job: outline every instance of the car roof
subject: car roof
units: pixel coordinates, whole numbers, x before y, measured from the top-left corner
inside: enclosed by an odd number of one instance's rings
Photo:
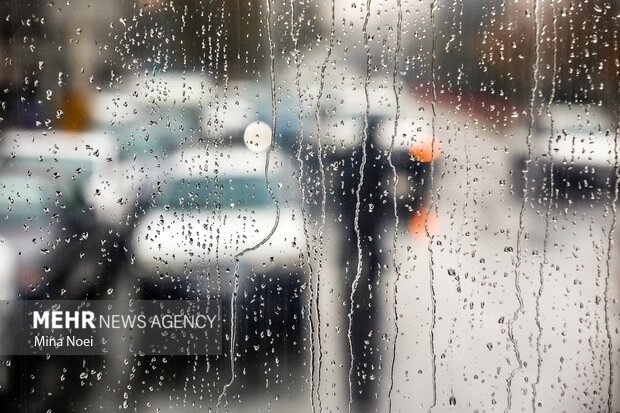
[[[136,92],[135,97],[141,102],[150,103],[184,104],[206,102],[214,88],[213,82],[209,78],[194,72],[185,73],[179,72],[157,72],[141,76],[138,80],[126,88],[132,93]]]
[[[602,108],[593,105],[589,105],[560,103],[556,103],[551,105],[550,111],[554,119],[558,124],[565,123],[572,123],[580,119],[584,122],[588,120],[599,122],[606,122],[611,121],[609,114]]]
[[[536,118],[535,123],[539,128],[550,128],[551,124],[551,120],[553,120],[554,130],[559,131],[566,130],[570,133],[575,133],[581,135],[586,135],[591,133],[596,135],[607,130],[614,129],[614,123],[610,114],[602,108],[593,105],[558,103],[553,103],[550,108],[551,118],[544,108]]]
[[[92,103],[92,109],[93,119],[100,124],[128,121],[139,119],[140,117],[156,115],[164,106],[168,109],[186,110],[190,108],[206,107],[215,91],[215,87],[211,79],[198,73],[166,72],[145,74],[131,82],[127,82],[121,89],[108,89],[96,95]]]

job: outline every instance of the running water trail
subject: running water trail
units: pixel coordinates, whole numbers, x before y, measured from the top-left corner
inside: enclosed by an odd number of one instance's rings
[[[463,268],[463,253],[462,253],[464,242],[459,245],[457,252],[458,261],[457,262],[457,269],[453,275],[456,281],[457,303],[451,321],[448,339],[447,351],[449,354],[449,363],[453,365],[455,361],[455,353],[453,344],[454,340],[455,329],[463,300],[463,286],[461,282],[461,276]],[[472,187],[470,176],[471,166],[469,152],[469,138],[465,136],[463,148],[463,152],[465,157],[465,183],[466,189],[464,195],[465,199],[462,208],[463,217],[467,215],[470,199],[470,195],[473,191],[473,199],[477,199]],[[467,220],[462,220],[458,232],[457,239],[464,240],[468,235],[466,231]],[[450,395],[449,403],[456,402],[454,395],[454,378],[452,374],[448,375]],[[460,3],[460,13],[453,12],[453,27],[456,27],[456,15],[462,16],[463,12],[463,4]],[[462,19],[459,19],[457,32],[462,34],[463,23]],[[469,121],[465,121],[465,129],[469,130]],[[463,70],[463,64],[461,64],[459,70]],[[456,213],[456,204],[454,207],[454,213]],[[445,51],[449,51],[447,45]]]
[[[366,53],[366,75],[364,85],[364,89],[366,108],[364,119],[362,147],[362,158],[359,171],[360,175],[360,180],[356,192],[356,204],[354,222],[354,228],[357,238],[357,250],[358,258],[356,274],[352,284],[350,296],[350,308],[348,316],[349,322],[347,335],[348,339],[350,354],[349,385],[349,397],[348,412],[352,413],[353,395],[353,373],[355,361],[353,352],[352,331],[353,314],[355,305],[354,300],[354,296],[361,277],[362,263],[362,253],[359,221],[361,202],[361,191],[364,181],[364,168],[366,163],[367,153],[366,147],[368,138],[368,122],[370,107],[368,88],[370,77],[370,67],[371,57],[368,39],[367,27],[370,18],[371,0],[367,0],[366,5],[366,14],[362,30],[364,41],[364,46]]]
[[[239,282],[239,261],[242,256],[261,247],[272,237],[278,226],[280,218],[280,205],[274,194],[270,184],[269,171],[270,157],[275,145],[275,135],[277,119],[276,112],[275,85],[274,60],[273,45],[271,30],[271,19],[272,11],[270,1],[267,1],[267,31],[269,47],[270,71],[270,87],[272,107],[271,143],[266,153],[265,168],[265,173],[266,187],[272,200],[276,209],[276,215],[274,223],[269,233],[260,241],[256,244],[243,250],[235,255],[234,284],[230,307],[231,315],[231,320],[230,335],[231,339],[230,348],[230,360],[231,378],[229,382],[225,384],[218,398],[216,406],[216,412],[219,412],[220,406],[227,391],[234,382],[235,376],[235,339],[236,341],[235,328],[236,314],[235,309],[236,299],[238,294]]]
[[[224,42],[223,50],[224,70],[223,78],[224,82],[223,89],[223,106],[221,114],[221,118],[224,119],[227,113],[228,108],[227,104],[228,94],[229,80],[227,60],[227,42]],[[219,255],[220,239],[220,229],[225,227],[226,216],[224,214],[224,219],[222,223],[222,212],[221,208],[217,208],[217,214],[218,226],[221,222],[221,227],[218,227],[216,241],[216,273],[218,285],[218,291],[221,291],[221,272]],[[221,127],[214,145],[216,148],[224,142],[224,136],[223,125]],[[219,166],[216,159],[215,181],[218,180]],[[217,119],[218,114],[220,111],[220,106],[218,101],[215,118]],[[227,36],[228,29],[225,29],[224,36]],[[222,10],[222,20],[223,22],[224,11],[224,7]],[[222,194],[219,193],[218,199],[220,199]]]
[[[436,324],[436,298],[434,284],[434,260],[432,247],[433,239],[428,228],[428,217],[431,212],[436,206],[434,196],[434,155],[436,127],[436,103],[437,99],[436,90],[436,75],[435,71],[436,45],[434,17],[435,15],[435,4],[436,0],[433,0],[430,5],[431,39],[432,44],[431,49],[431,78],[432,100],[432,110],[431,129],[432,133],[430,161],[430,203],[424,219],[424,223],[425,233],[428,240],[429,265],[430,277],[431,318],[431,323],[429,333],[431,360],[432,398],[432,403],[429,407],[429,413],[436,406],[437,400],[436,365],[436,357],[434,345],[434,331]]]
[[[316,409],[314,400],[315,386],[314,378],[315,374],[315,354],[314,339],[315,333],[313,315],[313,300],[314,296],[313,283],[313,269],[311,261],[311,251],[305,205],[306,204],[305,193],[303,182],[304,163],[301,155],[304,137],[303,120],[303,102],[300,82],[301,72],[298,47],[299,31],[299,25],[295,25],[295,1],[291,0],[291,36],[293,40],[293,53],[296,73],[295,84],[298,97],[298,116],[300,137],[296,157],[299,167],[298,179],[297,179],[300,192],[301,202],[302,221],[306,247],[306,265],[308,266],[309,278],[309,287],[310,291],[308,303],[310,330],[311,359],[310,366],[311,388],[311,408],[314,413]],[[303,21],[304,17],[303,7],[299,19]],[[319,413],[321,410],[319,395]],[[319,344],[320,342],[320,329],[319,331]],[[320,374],[319,376],[319,385],[320,383]]]
[[[331,1],[331,25],[329,43],[326,57],[321,68],[319,89],[317,97],[315,116],[315,121],[317,129],[317,134],[318,156],[321,187],[321,221],[318,232],[319,248],[319,267],[317,271],[317,290],[315,306],[317,316],[318,344],[318,350],[319,354],[318,361],[318,374],[317,399],[320,411],[322,410],[320,389],[321,385],[322,361],[323,354],[322,353],[320,308],[319,307],[322,265],[324,255],[323,242],[323,233],[326,221],[326,198],[325,171],[323,161],[323,149],[321,137],[320,122],[319,116],[320,110],[320,105],[323,93],[325,82],[325,72],[332,53],[335,36],[335,0]]]
[[[613,346],[611,332],[609,309],[609,296],[611,272],[611,249],[613,245],[613,234],[615,229],[617,217],[617,203],[619,195],[618,183],[620,182],[620,166],[618,156],[618,137],[620,129],[617,123],[616,128],[616,132],[614,140],[614,161],[615,181],[613,181],[615,186],[612,207],[612,220],[608,235],[606,265],[606,272],[604,288],[604,316],[606,337],[607,341],[608,373],[608,381],[607,396],[608,412],[612,412],[613,380]]]
[[[543,245],[543,253],[542,260],[539,267],[539,288],[536,297],[536,310],[535,321],[538,331],[536,342],[537,362],[537,367],[536,380],[532,387],[532,411],[536,413],[537,405],[538,387],[540,383],[542,363],[542,337],[543,329],[540,320],[540,301],[544,288],[544,267],[547,263],[549,234],[550,216],[553,204],[554,182],[554,168],[552,146],[554,135],[554,121],[551,110],[551,106],[555,98],[556,88],[557,64],[557,19],[555,3],[552,3],[553,21],[553,50],[552,87],[549,99],[547,103],[547,115],[550,119],[550,134],[547,145],[547,150],[548,162],[550,166],[548,203],[545,215],[545,225]]]
[[[519,227],[517,232],[516,249],[515,274],[514,282],[515,288],[515,295],[518,302],[518,307],[514,312],[512,317],[507,324],[508,336],[512,344],[517,362],[517,366],[511,371],[507,381],[507,404],[505,412],[511,411],[512,405],[512,382],[518,371],[523,368],[523,361],[520,354],[517,341],[514,336],[514,324],[518,321],[519,314],[525,309],[520,286],[519,274],[521,262],[521,240],[524,230],[524,216],[528,187],[528,178],[529,166],[532,160],[532,148],[531,141],[534,122],[534,109],[536,92],[538,88],[539,54],[540,38],[539,0],[535,0],[534,12],[535,24],[535,59],[533,73],[533,86],[531,90],[530,100],[528,133],[526,137],[527,153],[527,158],[523,175],[523,180],[524,184],[519,215]]]
[[[390,369],[390,384],[388,392],[388,412],[392,413],[392,394],[394,386],[394,374],[397,349],[397,342],[399,333],[398,316],[397,307],[398,309],[398,284],[400,277],[400,270],[396,260],[396,251],[398,239],[399,219],[397,209],[397,195],[398,175],[392,158],[395,141],[397,135],[399,116],[400,118],[400,106],[399,97],[401,88],[397,86],[397,77],[399,61],[398,57],[400,52],[401,46],[402,20],[402,9],[401,0],[397,0],[397,9],[398,15],[396,33],[396,45],[394,57],[394,63],[392,83],[395,102],[395,113],[394,128],[389,149],[388,162],[392,170],[394,182],[392,191],[393,192],[394,231],[392,253],[392,259],[394,270],[396,275],[393,288],[393,312],[395,333],[392,351],[392,357]]]
[[[227,59],[227,41],[224,41],[222,52],[223,66],[223,73],[222,77],[224,82],[222,104],[220,103],[219,92],[216,88],[215,99],[215,113],[212,118],[208,120],[207,124],[211,125],[213,121],[219,118],[224,119],[227,109],[227,96],[229,83],[229,79]],[[222,287],[220,254],[221,228],[226,227],[226,215],[222,213],[221,207],[214,212],[216,223],[215,250],[215,267],[218,298],[221,297]],[[219,131],[215,130],[216,138],[213,145],[215,150],[224,142],[223,127],[219,126]],[[214,162],[214,181],[217,185],[219,178],[219,164],[217,158]],[[218,70],[215,70],[215,85],[219,87],[220,81]],[[223,32],[224,39],[227,39],[228,29],[220,27]],[[201,96],[204,96],[204,85],[201,81]],[[201,48],[206,51],[206,45],[203,40]],[[207,153],[211,144],[207,141],[206,149]],[[223,22],[223,17],[225,11],[223,7],[221,17]],[[205,73],[205,68],[203,64],[201,75]],[[221,199],[221,193],[217,194],[216,199]],[[219,54],[219,38],[216,44]],[[207,369],[210,369],[210,361],[207,361]],[[205,52],[203,57],[206,62],[207,57]],[[202,110],[202,101],[200,101],[200,107]],[[215,121],[214,125],[219,125]]]
[[[618,139],[620,132],[620,122],[619,124],[620,114],[617,104],[614,111],[616,122],[616,129],[614,139],[614,162],[615,180],[612,180],[614,187],[614,194],[613,201],[611,205],[612,211],[612,220],[607,241],[606,274],[604,284],[604,318],[607,343],[608,371],[607,404],[607,411],[612,413],[613,384],[614,380],[613,371],[613,344],[612,340],[609,310],[609,299],[611,272],[611,249],[613,245],[613,234],[615,229],[617,218],[617,203],[619,196],[620,170],[620,166],[618,148]],[[614,50],[618,50],[617,30],[614,34]],[[616,66],[616,78],[619,77],[618,66]],[[618,91],[620,91],[620,84],[618,84]]]

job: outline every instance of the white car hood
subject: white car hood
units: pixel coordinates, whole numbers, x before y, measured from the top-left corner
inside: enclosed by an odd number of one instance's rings
[[[132,246],[138,264],[148,269],[178,272],[183,270],[186,266],[211,266],[216,264],[216,260],[220,263],[231,263],[239,252],[256,245],[268,235],[272,228],[276,217],[276,212],[275,207],[251,211],[238,210],[206,211],[171,211],[155,210],[146,215],[136,229]],[[300,247],[304,246],[302,217],[293,213],[289,208],[282,208],[279,224],[273,236],[263,245],[255,251],[248,251],[241,260],[244,264],[259,265],[264,269],[293,265],[298,261],[301,253]]]

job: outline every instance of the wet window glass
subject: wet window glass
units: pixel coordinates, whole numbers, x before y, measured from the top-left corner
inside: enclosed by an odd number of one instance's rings
[[[70,1],[8,0],[0,4],[0,400],[6,411],[310,412],[525,411],[620,411],[620,291],[617,210],[620,187],[619,106],[620,78],[619,3],[612,0],[367,0],[353,3],[333,0],[146,0]]]

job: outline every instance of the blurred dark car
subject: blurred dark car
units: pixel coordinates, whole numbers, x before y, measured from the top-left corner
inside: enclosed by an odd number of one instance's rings
[[[42,298],[47,294],[64,278],[73,262],[67,255],[72,242],[65,242],[66,237],[70,240],[75,227],[69,224],[67,214],[62,214],[61,205],[65,208],[73,209],[75,200],[67,195],[61,195],[61,186],[52,180],[14,175],[3,174],[0,189],[0,207],[2,211],[2,220],[0,224],[0,237],[7,259],[12,260],[11,271],[3,274],[4,281],[10,285],[10,290],[3,292],[9,299],[26,298]]]
[[[115,157],[113,148],[99,134],[85,133],[48,133],[37,131],[14,130],[5,133],[3,145],[0,149],[0,173],[2,177],[2,192],[3,220],[0,226],[0,233],[4,233],[19,260],[17,282],[21,297],[36,298],[79,298],[98,292],[104,279],[101,251],[97,241],[98,231],[94,209],[84,195],[89,182],[102,174]]]
[[[105,266],[101,265],[92,212],[84,203],[72,179],[53,178],[54,174],[63,175],[63,161],[56,159],[53,169],[29,167],[27,173],[16,173],[19,167],[11,162],[13,168],[0,170],[0,253],[4,268],[0,271],[1,283],[4,288],[1,298],[9,300],[40,299],[77,299],[105,295],[107,276]],[[78,386],[77,374],[72,374],[80,369],[80,359],[73,357],[43,357],[8,356],[2,360],[0,372],[0,401],[7,411],[18,411],[23,402],[19,396],[26,393],[34,395],[28,407],[37,410],[51,408],[61,410],[63,393],[54,391],[57,387],[56,378],[63,374],[67,374],[66,386]],[[15,318],[16,313],[6,310],[0,322],[0,336],[9,337],[20,324]],[[75,400],[86,395],[84,390]],[[94,366],[95,362],[91,357],[89,365]]]

